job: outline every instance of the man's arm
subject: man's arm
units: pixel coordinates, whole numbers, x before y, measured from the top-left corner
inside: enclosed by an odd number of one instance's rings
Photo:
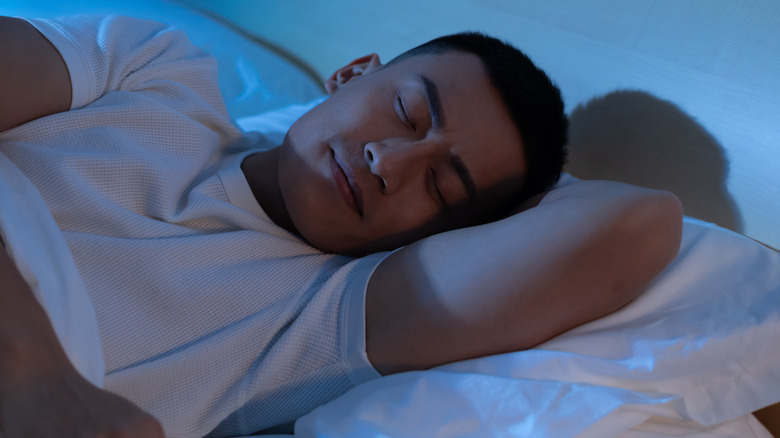
[[[13,127],[44,116],[69,109],[71,101],[71,83],[67,68],[61,56],[54,46],[29,23],[21,19],[0,17],[0,132]]]
[[[162,428],[156,420],[122,398],[93,386],[81,376],[69,361],[57,338],[45,312],[40,306],[2,244],[0,242],[0,435],[6,438],[50,436],[117,437],[163,437]]]
[[[666,267],[678,252],[681,238],[681,205],[672,194],[611,182],[588,180],[548,192],[537,206],[494,223],[432,236],[391,255],[378,267],[369,284],[366,298],[367,352],[371,363],[383,374],[427,368],[454,361],[531,348],[567,330],[615,311],[637,297],[647,284]]]

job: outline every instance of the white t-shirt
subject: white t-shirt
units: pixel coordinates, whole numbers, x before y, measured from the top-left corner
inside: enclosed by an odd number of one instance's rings
[[[67,64],[73,87],[72,111],[44,117],[0,134],[0,150],[35,184],[64,235],[96,310],[106,365],[105,388],[123,395],[162,421],[168,437],[245,434],[292,421],[357,384],[378,376],[365,355],[364,297],[368,279],[386,252],[359,259],[322,253],[273,223],[255,200],[239,166],[248,149],[272,147],[261,135],[243,134],[229,119],[217,85],[216,61],[192,45],[183,33],[161,24],[124,17],[79,17],[55,21],[29,20],[57,47]]]

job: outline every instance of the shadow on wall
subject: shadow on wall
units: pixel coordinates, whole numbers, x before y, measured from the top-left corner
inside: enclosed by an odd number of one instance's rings
[[[742,230],[741,218],[725,186],[728,170],[728,164],[721,146],[702,126],[675,105],[640,91],[616,91],[574,108],[570,116],[569,162],[564,169],[578,178],[614,180],[651,188],[667,190],[676,194],[683,203],[685,214],[738,232]]]

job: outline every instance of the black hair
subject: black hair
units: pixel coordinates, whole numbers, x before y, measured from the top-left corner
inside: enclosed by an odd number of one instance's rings
[[[528,56],[510,44],[478,32],[464,32],[437,38],[407,51],[390,61],[389,65],[413,56],[425,54],[442,54],[453,50],[474,54],[480,58],[492,84],[499,93],[523,141],[524,154],[527,162],[527,170],[519,196],[515,201],[519,202],[553,187],[558,180],[566,159],[568,135],[568,121],[559,89],[546,74],[531,61]]]

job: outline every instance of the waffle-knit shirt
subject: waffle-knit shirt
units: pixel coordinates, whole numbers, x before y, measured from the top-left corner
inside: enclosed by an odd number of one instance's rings
[[[37,187],[65,237],[97,313],[106,366],[105,388],[126,397],[161,420],[168,437],[245,434],[290,422],[359,383],[378,376],[365,357],[364,299],[368,278],[387,253],[357,259],[322,253],[273,223],[257,204],[239,166],[248,149],[272,146],[262,136],[243,133],[230,121],[217,85],[216,61],[190,43],[184,33],[158,23],[117,16],[85,16],[56,20],[29,20],[60,52],[67,65],[73,87],[72,110],[38,119],[0,134],[0,149]]]

